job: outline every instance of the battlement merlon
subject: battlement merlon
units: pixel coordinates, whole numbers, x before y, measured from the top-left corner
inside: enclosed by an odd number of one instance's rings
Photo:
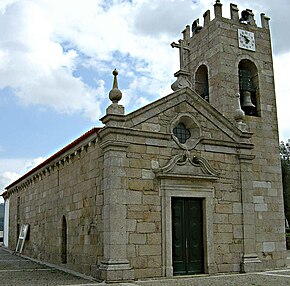
[[[222,17],[222,5],[220,1],[221,0],[216,0],[216,3],[214,5],[214,13],[216,18],[221,17]]]
[[[252,26],[257,27],[253,11],[250,9],[243,10],[240,14],[239,9],[237,5],[231,3],[230,6],[230,18],[234,23],[248,25]],[[204,21],[203,26],[199,26],[199,19],[196,19],[192,24],[192,36],[200,31],[204,27],[205,27],[210,24],[211,20],[210,14],[210,10],[207,10],[203,15]],[[214,5],[214,10],[215,18],[212,20],[216,19],[220,19],[223,18],[222,15],[222,5],[220,1],[221,0],[216,0],[216,3]],[[261,13],[261,28],[267,29],[270,30],[269,23],[270,18],[263,13]],[[187,25],[185,29],[182,33],[183,33],[183,40],[187,40],[191,37],[189,25]]]
[[[268,29],[268,30],[270,29],[269,22],[270,18],[263,13],[262,12],[260,16],[261,18],[261,22],[262,28]]]
[[[186,27],[182,32],[183,36],[183,40],[189,40],[190,36],[190,27],[188,24]]]
[[[208,10],[203,14],[204,20],[204,26],[208,25],[210,22],[210,10]]]
[[[236,4],[232,4],[231,2],[230,7],[230,11],[231,19],[235,21],[236,22],[240,21],[239,20],[239,10]]]

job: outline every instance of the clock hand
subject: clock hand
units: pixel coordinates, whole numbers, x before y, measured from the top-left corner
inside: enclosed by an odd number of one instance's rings
[[[246,35],[242,35],[244,38],[247,44],[251,41],[250,40]]]

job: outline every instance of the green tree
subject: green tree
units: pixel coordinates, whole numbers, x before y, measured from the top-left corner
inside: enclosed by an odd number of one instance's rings
[[[288,222],[290,223],[290,144],[286,142],[286,144],[282,141],[280,144],[280,153],[282,172],[283,191],[284,201],[284,205],[285,215]]]

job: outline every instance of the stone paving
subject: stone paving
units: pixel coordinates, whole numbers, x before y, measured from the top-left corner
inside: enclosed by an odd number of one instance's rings
[[[40,285],[38,286],[47,285],[87,285],[92,282],[92,281],[52,268],[45,265],[37,263],[19,256],[15,255],[5,250],[0,247],[0,286],[15,286],[19,285],[24,286]]]
[[[120,286],[196,286],[241,286],[276,286],[274,285],[285,286],[290,285],[290,251],[288,251],[288,268],[286,269],[276,270],[258,273],[246,274],[215,275],[215,276],[202,275],[193,277],[179,277],[138,281],[129,283],[109,284],[101,283],[82,275],[77,276],[43,264],[38,263],[22,257],[14,255],[0,247],[0,286],[31,286],[35,285],[40,286],[60,285],[83,286],[103,285]]]
[[[141,282],[137,282],[137,285],[142,286],[205,286],[212,286],[210,285],[219,286],[241,286],[239,285],[248,286],[273,286],[277,285],[282,286],[290,285],[290,268],[288,271],[260,273],[250,274],[244,274],[222,275],[202,277],[186,278],[182,279],[178,278],[171,279],[167,279],[155,281]]]

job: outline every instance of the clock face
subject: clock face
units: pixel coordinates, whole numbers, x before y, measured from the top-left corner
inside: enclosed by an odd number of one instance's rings
[[[250,51],[255,51],[255,41],[254,34],[253,32],[245,31],[247,30],[238,29],[238,35],[239,47],[243,49],[252,50]]]

